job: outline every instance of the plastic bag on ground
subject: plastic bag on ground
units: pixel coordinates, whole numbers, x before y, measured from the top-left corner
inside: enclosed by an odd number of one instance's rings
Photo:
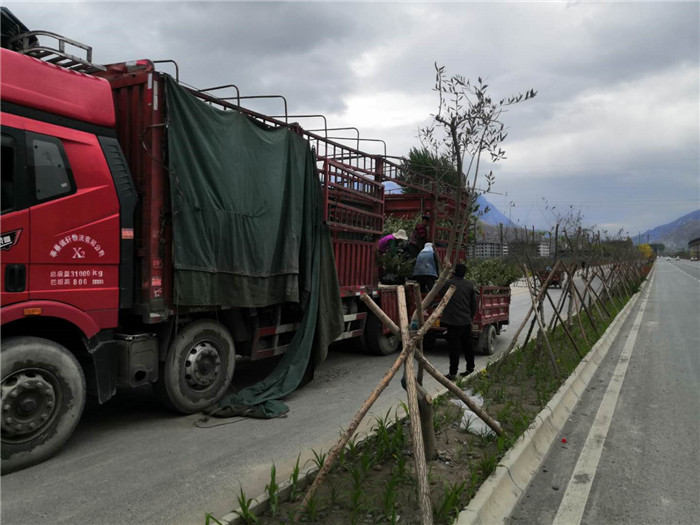
[[[495,435],[494,431],[482,420],[473,412],[469,408],[464,402],[458,399],[450,399],[451,402],[462,410],[462,418],[460,422],[460,429],[479,436],[486,435]],[[480,408],[483,406],[483,397],[479,394],[474,394],[472,390],[470,389],[463,392]]]

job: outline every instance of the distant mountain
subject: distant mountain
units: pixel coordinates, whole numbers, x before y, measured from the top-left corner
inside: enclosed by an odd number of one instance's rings
[[[482,211],[488,207],[488,211],[482,215],[479,220],[487,224],[497,226],[500,222],[506,227],[515,227],[517,226],[504,215],[482,195],[478,195],[477,202],[480,206],[480,210]]]
[[[660,243],[664,244],[667,251],[685,250],[690,240],[700,237],[700,209],[695,211],[681,217],[674,221],[649,230],[634,238],[635,243]]]
[[[518,239],[525,239],[529,234],[529,232],[518,226],[504,215],[482,195],[479,195],[477,199],[481,212],[488,207],[489,211],[479,217],[479,230],[480,232],[478,240],[489,242],[501,242],[501,238],[505,243]],[[499,230],[499,224],[503,224],[503,230]]]

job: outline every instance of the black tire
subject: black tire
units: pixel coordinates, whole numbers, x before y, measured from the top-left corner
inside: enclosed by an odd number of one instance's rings
[[[393,333],[383,334],[383,326],[380,320],[372,313],[368,312],[364,330],[361,339],[361,343],[366,352],[373,355],[388,355],[397,351],[400,346],[400,338]]]
[[[201,319],[186,325],[177,335],[170,345],[161,370],[162,374],[157,385],[157,392],[166,406],[176,411],[187,414],[198,412],[210,406],[223,397],[233,377],[235,365],[235,351],[233,339],[227,329],[216,321]]]
[[[495,348],[497,332],[494,325],[489,325],[481,332],[478,343],[478,351],[484,355],[493,355]]]
[[[83,412],[86,396],[85,376],[75,357],[64,347],[52,341],[35,337],[18,337],[3,341],[1,354],[2,400],[2,419],[1,470],[3,475],[44,461],[57,452],[73,433]]]

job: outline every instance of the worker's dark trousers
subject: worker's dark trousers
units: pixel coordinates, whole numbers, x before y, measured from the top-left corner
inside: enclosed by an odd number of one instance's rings
[[[451,325],[443,324],[447,329],[447,338],[449,346],[449,356],[450,360],[449,369],[449,374],[456,375],[459,367],[460,355],[464,355],[466,362],[466,368],[468,372],[473,371],[475,367],[473,350],[472,349],[471,322],[467,326],[455,325]]]
[[[428,293],[432,288],[437,278],[436,276],[422,275],[417,275],[412,278],[419,283],[421,292],[424,293]]]

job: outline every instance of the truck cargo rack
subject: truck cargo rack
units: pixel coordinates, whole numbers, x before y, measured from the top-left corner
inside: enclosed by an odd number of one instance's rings
[[[323,114],[290,114],[286,98],[279,95],[250,96],[242,94],[237,85],[228,83],[200,89],[178,80],[179,70],[176,62],[169,60],[141,60],[134,64],[122,63],[108,65],[106,73],[95,74],[109,80],[117,92],[117,122],[140,122],[141,116],[129,112],[142,107],[152,112],[155,106],[140,98],[148,96],[150,90],[140,88],[152,81],[153,91],[165,92],[163,73],[151,78],[155,64],[170,63],[175,66],[175,80],[192,95],[216,109],[237,111],[264,128],[286,128],[306,140],[314,154],[323,197],[321,219],[329,229],[339,285],[342,298],[347,299],[363,292],[375,293],[378,285],[377,242],[384,232],[385,215],[412,217],[429,211],[436,219],[432,222],[431,235],[436,241],[436,249],[442,258],[446,249],[446,227],[440,223],[456,206],[457,190],[427,174],[414,172],[404,158],[387,156],[384,140],[362,138],[357,127],[331,128]],[[164,124],[163,105],[159,105],[158,113],[148,117],[148,146],[140,141],[121,140],[126,156],[144,170],[161,170],[148,159],[160,159]],[[284,108],[278,115],[269,115],[240,105],[253,99],[280,99]],[[363,151],[358,148],[365,141],[378,143],[385,155]],[[303,128],[298,122],[304,119],[316,119],[317,124],[313,130]],[[405,194],[391,194],[399,188],[410,189]],[[169,299],[171,290],[162,290],[162,297]],[[462,209],[467,207],[468,199],[463,198]],[[153,246],[152,253],[160,253],[160,248]],[[221,93],[226,88],[234,92],[230,94]],[[150,291],[144,291],[145,296],[150,300]],[[347,315],[358,313],[348,310]],[[343,134],[334,132],[351,131]]]
[[[14,37],[9,41],[10,45],[20,53],[58,66],[67,69],[88,74],[107,69],[103,66],[92,62],[92,47],[87,45],[51,32],[38,30],[26,32]],[[85,59],[66,52],[66,45],[76,48],[85,52]],[[39,37],[45,37],[56,40],[55,46],[44,45],[39,42]]]
[[[409,217],[429,210],[436,218],[433,234],[439,254],[443,258],[450,228],[437,223],[440,219],[450,218],[456,207],[457,189],[446,183],[439,182],[429,175],[411,171],[403,157],[391,157],[386,154],[386,143],[380,139],[361,138],[358,128],[329,128],[326,117],[321,114],[302,114],[266,115],[230,102],[254,97],[241,97],[236,86],[236,97],[216,97],[202,90],[190,90],[193,94],[211,104],[217,105],[225,109],[235,109],[264,125],[272,127],[292,127],[291,122],[297,119],[323,119],[323,128],[297,130],[310,144],[317,156],[319,173],[324,187],[325,212],[324,219],[331,228],[334,242],[359,243],[375,242],[383,231],[383,220],[379,217],[388,211],[396,210],[400,200],[415,201],[401,215]],[[384,154],[371,154],[359,149],[360,143],[365,141],[380,143],[384,149]],[[382,196],[377,202],[376,192],[381,187],[389,198],[390,209],[384,209]],[[355,137],[331,135],[328,131],[345,130],[355,131]],[[467,191],[463,188],[462,210],[467,208]],[[409,188],[409,194],[392,194],[399,188]],[[339,268],[338,272],[341,283],[346,282],[344,272]],[[355,147],[342,143],[351,140]],[[364,180],[374,184],[363,184]],[[461,257],[467,255],[460,252]],[[228,85],[220,87],[235,87]]]

